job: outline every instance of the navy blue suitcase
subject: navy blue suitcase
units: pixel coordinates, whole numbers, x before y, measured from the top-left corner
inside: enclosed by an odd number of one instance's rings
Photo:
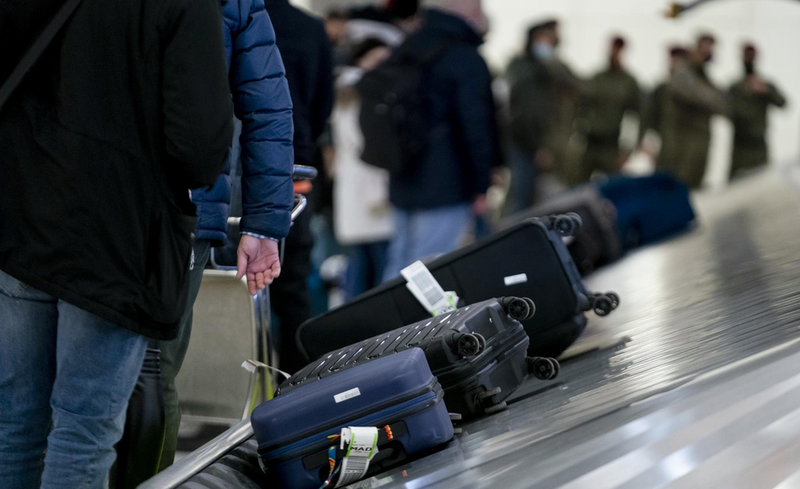
[[[426,453],[451,440],[454,435],[454,428],[443,399],[443,390],[431,371],[423,351],[418,348],[412,348],[338,373],[283,394],[256,407],[250,420],[258,443],[258,452],[268,479],[275,487],[298,489],[318,489],[330,476],[329,449],[336,445],[335,463],[340,464],[343,452],[332,438],[348,427],[378,427],[377,454],[369,466],[368,476]]]
[[[617,211],[617,219],[620,238],[626,250],[658,241],[687,229],[695,218],[695,213],[691,205],[689,189],[685,184],[668,174],[658,173],[647,177],[616,177],[599,187],[602,194],[613,203]]]
[[[562,239],[580,230],[581,220],[576,214],[530,219],[426,264],[434,277],[446,291],[455,291],[465,304],[474,304],[496,297],[514,296],[532,298],[537,308],[535,316],[521,321],[530,339],[529,357],[556,357],[577,339],[585,325],[584,311],[592,310],[604,316],[617,307],[619,300],[616,294],[593,294],[587,288]],[[297,339],[299,347],[309,362],[330,352],[431,317],[407,288],[405,278],[399,277],[357,297],[353,301],[305,322],[298,330]]]

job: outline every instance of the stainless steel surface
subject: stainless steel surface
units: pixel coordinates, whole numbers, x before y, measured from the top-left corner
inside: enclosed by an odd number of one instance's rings
[[[231,429],[220,435],[199,449],[193,452],[153,478],[138,486],[138,489],[173,489],[197,473],[200,468],[206,467],[252,436],[252,430],[249,418],[242,420]]]
[[[242,362],[251,359],[267,363],[266,325],[262,325],[264,293],[251,297],[245,281],[237,279],[233,271],[206,270],[200,292],[194,307],[192,339],[181,371],[176,380],[177,388],[185,420],[204,422],[223,419],[232,424],[248,415],[254,397],[258,397],[257,401],[264,401],[264,395],[254,396],[255,392],[262,393],[269,391],[258,385],[263,374],[254,375],[241,368]]]
[[[794,373],[800,356],[762,367],[751,375],[724,379],[716,378],[674,391],[702,375],[800,337],[800,198],[793,175],[766,173],[741,182],[721,194],[695,196],[699,217],[698,228],[667,242],[637,251],[588,279],[591,289],[619,291],[623,301],[618,311],[605,318],[594,318],[581,344],[628,336],[631,340],[612,348],[588,353],[564,363],[560,380],[550,384],[530,381],[514,396],[508,411],[467,424],[458,440],[443,451],[363,483],[362,487],[467,487],[538,488],[773,487],[800,479],[800,383]]]

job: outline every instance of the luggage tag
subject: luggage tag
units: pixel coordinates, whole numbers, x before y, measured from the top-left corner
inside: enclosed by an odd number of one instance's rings
[[[401,271],[401,275],[407,280],[406,286],[409,290],[425,309],[429,311],[433,317],[456,310],[459,298],[454,291],[445,292],[433,275],[421,261],[417,261]]]
[[[378,440],[378,428],[374,427],[350,427],[342,429],[340,440],[340,449],[343,450],[347,447],[339,472],[339,479],[336,488],[348,485],[361,479],[365,476],[369,468],[369,463],[378,452],[377,444]]]

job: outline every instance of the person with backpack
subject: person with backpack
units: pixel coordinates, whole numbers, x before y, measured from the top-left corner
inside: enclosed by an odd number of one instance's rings
[[[143,361],[149,338],[159,340],[175,339],[186,304],[196,218],[188,189],[213,185],[223,169],[233,134],[231,99],[222,36],[219,0],[95,0],[71,1],[37,0],[5,2],[0,10],[0,84],[0,144],[4,177],[0,178],[0,488],[105,488],[115,455],[114,446],[122,435],[126,409]],[[56,34],[6,102],[2,101],[9,75],[27,63],[51,31],[46,25],[56,26]]]
[[[490,185],[492,169],[500,162],[500,145],[489,69],[478,51],[489,25],[480,0],[428,0],[421,5],[425,8],[422,27],[397,49],[388,61],[364,77],[358,86],[362,99],[361,124],[365,137],[364,162],[390,170],[390,201],[394,209],[395,235],[390,245],[384,279],[390,279],[398,275],[402,268],[424,257],[453,251],[459,246],[475,216],[486,213],[486,192]]]

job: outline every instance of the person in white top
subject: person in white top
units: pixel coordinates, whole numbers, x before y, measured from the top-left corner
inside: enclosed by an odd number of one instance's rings
[[[345,295],[348,300],[381,282],[389,242],[395,233],[389,202],[389,175],[386,171],[362,162],[363,138],[359,123],[360,104],[356,85],[364,73],[377,66],[389,56],[391,50],[386,43],[376,38],[368,38],[355,47],[347,66],[343,67],[337,80],[337,99],[331,119],[335,150],[331,173],[333,177],[334,209],[334,229],[337,242],[349,248],[349,261],[345,286]]]

